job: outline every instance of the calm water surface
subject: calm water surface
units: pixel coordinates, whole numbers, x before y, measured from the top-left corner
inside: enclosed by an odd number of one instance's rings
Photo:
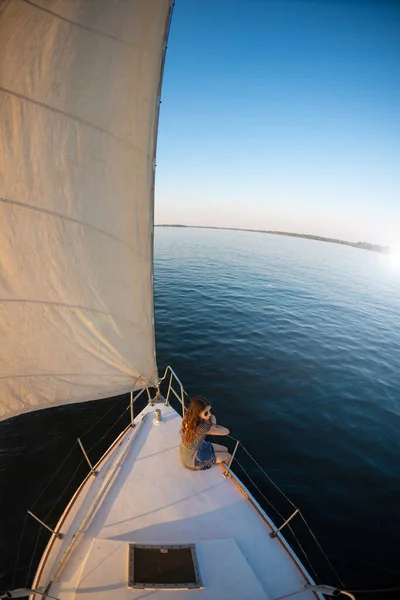
[[[158,362],[160,369],[171,363],[190,394],[200,393],[209,397],[219,421],[227,425],[304,514],[348,589],[400,586],[400,490],[399,467],[400,445],[400,271],[394,270],[386,256],[338,245],[301,239],[244,232],[178,228],[157,228],[155,236],[155,296]],[[100,427],[104,433],[118,417],[128,401],[122,397],[117,407],[115,399],[44,411],[5,422],[0,428],[1,521],[0,538],[2,587],[10,586],[24,513],[31,506],[76,439],[100,416],[103,420],[85,439],[89,447],[98,441]],[[57,476],[34,508],[56,524],[59,512],[86,471],[76,447],[63,465],[69,474]],[[31,549],[36,545],[39,553],[48,537],[28,521],[26,526],[14,583],[22,586],[37,563],[30,564]],[[237,455],[257,486],[286,518],[290,513],[289,507],[242,452]],[[311,538],[293,519],[293,531],[299,535],[323,582],[337,584],[322,557],[314,551]],[[126,414],[92,450],[93,457],[101,454],[128,418]],[[375,600],[400,598],[400,592],[358,595]]]
[[[190,393],[202,392],[210,398],[220,421],[229,425],[234,436],[239,438],[306,516],[348,588],[400,586],[400,484],[399,473],[400,439],[400,271],[395,270],[386,256],[339,245],[301,239],[253,233],[197,229],[159,228],[156,234],[156,306],[159,360],[174,365]],[[282,510],[287,517],[291,510],[282,504]]]

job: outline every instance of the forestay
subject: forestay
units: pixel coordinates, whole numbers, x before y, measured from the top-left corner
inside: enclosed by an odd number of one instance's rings
[[[0,342],[0,419],[39,408],[115,395],[157,382],[155,357],[152,260],[154,161],[160,84],[171,5],[170,0],[0,0],[0,210]]]

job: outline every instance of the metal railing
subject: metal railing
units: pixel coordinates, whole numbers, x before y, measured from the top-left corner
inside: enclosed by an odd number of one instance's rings
[[[182,414],[183,418],[185,411],[185,407],[184,396],[187,395],[180,380],[174,371],[171,366],[167,366],[164,373],[163,377],[160,378],[159,382],[160,390],[162,384],[166,385],[166,381],[168,374],[170,374],[165,397],[165,403],[168,407],[169,403],[170,395],[172,393],[181,404]],[[178,384],[179,388],[180,396],[176,391],[173,386],[174,381]]]
[[[122,403],[126,403],[126,395],[103,414],[85,431],[80,433],[75,442],[48,481],[42,488],[38,496],[26,512],[18,545],[12,581],[12,587],[16,579],[16,573],[21,570],[19,563],[21,550],[24,546],[23,542],[26,537],[34,537],[33,531],[28,521],[35,523],[38,528],[33,551],[26,569],[27,573],[25,584],[26,588],[32,574],[37,568],[37,557],[43,553],[45,541],[43,536],[46,532],[57,537],[62,537],[62,533],[57,530],[57,525],[65,506],[68,502],[68,490],[78,488],[81,481],[89,475],[96,476],[95,465],[104,454],[111,441],[117,436],[119,431],[116,427],[121,427],[121,420],[124,419],[123,426],[135,427],[135,414],[134,407],[138,400],[144,400],[147,394],[147,403],[151,405],[158,401],[156,396],[168,406],[171,397],[175,397],[179,401],[183,416],[185,409],[185,394],[183,386],[173,369],[168,366],[159,381],[159,387],[143,388],[137,392],[130,392],[128,405],[123,409],[118,409]],[[95,435],[99,425],[111,417],[113,411],[118,412],[117,418],[110,425],[105,432]],[[48,499],[55,496],[49,508]],[[164,398],[160,396],[160,388],[164,393]],[[114,433],[112,440],[110,435]]]
[[[225,468],[224,477],[232,476],[239,484],[243,484],[242,474],[240,479],[233,470],[237,466],[245,475],[261,501],[260,506],[262,510],[262,504],[268,505],[281,520],[281,524],[277,527],[271,518],[266,515],[273,530],[270,534],[271,538],[278,537],[285,542],[288,548],[292,552],[289,542],[282,535],[283,530],[290,532],[312,573],[315,580],[319,579],[306,551],[293,530],[293,523],[299,521],[305,525],[314,543],[323,556],[331,571],[340,583],[341,588],[345,587],[333,566],[301,512],[264,470],[243,445],[240,441],[230,436],[226,436],[235,443],[230,462]],[[183,417],[185,413],[185,396],[188,397],[180,380],[171,366],[167,366],[161,378],[157,387],[144,388],[135,394],[131,393],[128,405],[103,435],[95,437],[96,441],[91,446],[85,443],[85,449],[81,440],[90,432],[124,401],[124,398],[105,413],[86,431],[82,433],[57,470],[42,490],[40,495],[27,512],[41,524],[41,531],[49,530],[54,535],[60,535],[55,526],[51,526],[55,516],[52,509],[43,519],[38,518],[32,511],[36,506],[38,502],[50,487],[66,461],[78,446],[84,454],[76,468],[77,457],[74,458],[74,470],[72,476],[63,487],[59,498],[55,499],[54,506],[63,498],[66,491],[72,484],[76,483],[76,479],[82,471],[81,466],[87,462],[89,469],[88,475],[96,475],[95,466],[99,459],[98,457],[90,458],[94,449],[101,441],[105,442],[108,435],[126,414],[126,421],[125,426],[135,427],[134,418],[134,405],[140,397],[147,394],[147,403],[152,405],[156,402],[163,402],[167,407],[174,397],[179,403]],[[254,465],[264,480],[268,482],[285,500],[290,507],[290,511],[284,510],[289,516],[284,516],[272,503],[270,494],[265,494],[260,488],[259,479],[242,464],[242,459],[237,456],[242,453]],[[32,555],[26,584],[26,588],[35,562]],[[38,543],[39,539],[39,533],[34,550],[38,550],[42,554],[43,550]],[[51,513],[52,517],[49,525],[47,521]],[[22,545],[23,530],[20,541]],[[152,390],[156,392],[153,396]],[[104,455],[103,451],[100,456]]]
[[[329,595],[328,589],[337,593],[349,594],[342,589],[345,585],[316,537],[301,511],[289,498],[267,473],[240,441],[230,435],[226,436],[235,443],[230,462],[225,468],[224,477],[231,476],[244,490],[251,497],[257,496],[255,503],[256,508],[267,520],[272,530],[269,534],[271,538],[279,538],[296,559],[297,555],[293,551],[290,544],[295,543],[299,553],[303,558],[314,580],[318,582],[320,578],[314,568],[313,563],[304,547],[305,539],[300,540],[294,529],[293,524],[297,522],[304,526],[311,539],[314,549],[323,557],[331,575],[337,580],[339,587],[335,588],[319,585],[320,588],[325,588],[325,590],[318,590],[316,585],[314,590],[308,589],[314,591]],[[261,488],[265,482],[275,490],[276,498],[282,500],[277,509],[277,502],[272,502],[271,488],[268,495]],[[263,511],[264,507],[269,507],[268,513],[272,507],[274,514],[274,519]],[[246,468],[242,459],[237,457],[241,452],[244,458],[251,462]],[[243,474],[247,480],[246,484],[251,488],[251,492],[243,483]],[[237,466],[241,472],[240,478],[233,469]],[[281,524],[277,526],[274,521],[281,518]],[[283,537],[283,529],[290,534]],[[286,503],[285,510],[280,504]],[[288,516],[284,516],[284,512],[289,513]]]
[[[235,443],[229,464],[225,467],[223,475],[226,479],[230,475],[241,485],[241,481],[232,470],[232,465],[238,465],[250,480],[252,485],[258,492],[267,505],[271,507],[283,522],[277,527],[273,520],[266,515],[272,529],[269,537],[274,538],[279,537],[292,555],[301,565],[288,542],[281,532],[285,529],[289,531],[312,573],[314,580],[318,582],[319,578],[305,549],[295,533],[291,523],[295,517],[303,523],[311,537],[316,549],[321,553],[328,567],[339,583],[340,587],[336,588],[320,584],[307,584],[306,587],[293,593],[293,595],[300,594],[307,590],[320,594],[329,595],[343,594],[353,598],[352,594],[343,590],[344,584],[300,510],[269,476],[240,441],[228,435]],[[246,455],[263,475],[263,476],[285,500],[290,505],[291,509],[289,516],[285,518],[260,489],[238,459],[236,454],[240,448]],[[183,417],[185,413],[185,397],[189,397],[185,391],[182,383],[171,366],[167,366],[159,384],[158,393],[163,386],[165,390],[165,405],[169,405],[171,394],[178,400],[181,406]],[[179,388],[179,394],[174,387],[174,385]]]
[[[145,388],[135,395],[131,394],[127,403],[127,394],[112,403],[90,427],[83,431],[81,427],[76,427],[77,435],[76,442],[67,450],[63,459],[59,461],[53,473],[47,482],[41,488],[36,498],[29,503],[24,519],[21,519],[21,531],[14,561],[14,567],[9,577],[10,581],[9,586],[12,590],[16,584],[28,588],[50,536],[62,537],[62,533],[58,529],[59,521],[74,492],[87,477],[96,475],[95,466],[108,450],[111,444],[122,435],[126,428],[133,425],[133,405],[144,392]],[[70,437],[70,432],[67,428],[64,435]],[[93,406],[87,408],[89,413],[93,410]],[[108,427],[103,427],[106,422]]]

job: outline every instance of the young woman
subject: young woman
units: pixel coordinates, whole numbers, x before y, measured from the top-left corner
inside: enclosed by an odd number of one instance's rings
[[[226,447],[218,444],[214,444],[205,440],[205,435],[228,435],[229,431],[227,428],[217,425],[215,416],[211,414],[211,407],[205,398],[198,396],[191,399],[189,407],[186,411],[182,422],[180,450],[180,458],[184,467],[193,470],[203,470],[208,469],[215,464],[223,462],[228,463],[231,457]]]

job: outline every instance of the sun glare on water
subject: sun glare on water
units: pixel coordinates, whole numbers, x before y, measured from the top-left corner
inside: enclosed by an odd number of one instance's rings
[[[400,248],[392,248],[388,256],[391,266],[397,269],[400,269]]]

